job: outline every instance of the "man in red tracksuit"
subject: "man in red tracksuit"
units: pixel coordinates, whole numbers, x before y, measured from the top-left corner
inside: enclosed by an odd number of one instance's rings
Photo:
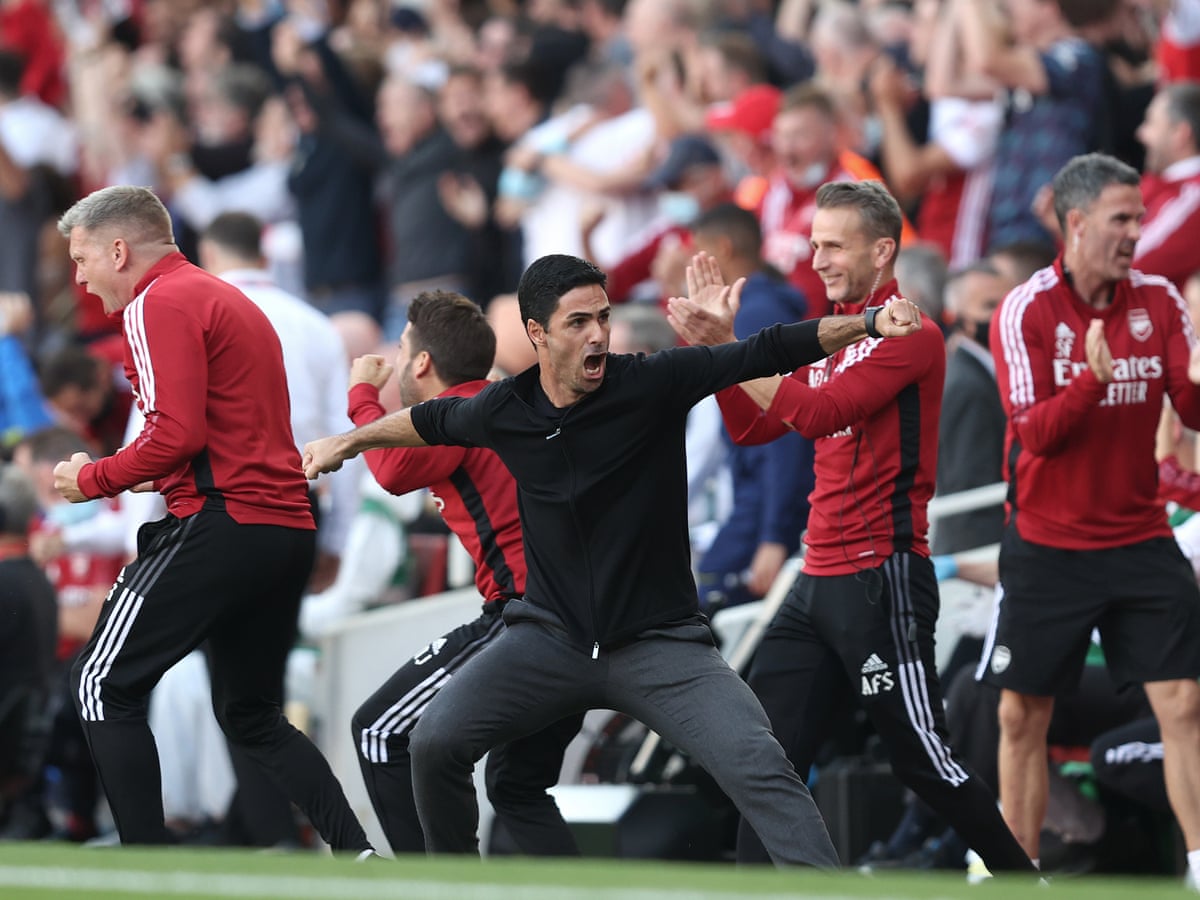
[[[992,870],[1032,870],[1033,866],[1003,822],[990,789],[948,746],[941,689],[936,672],[934,638],[939,598],[927,541],[927,504],[934,491],[939,418],[946,357],[939,330],[927,317],[922,329],[905,342],[880,341],[875,318],[889,315],[889,304],[902,300],[892,272],[903,224],[898,204],[879,182],[829,182],[817,190],[812,228],[812,265],[838,312],[865,315],[869,338],[781,378],[762,379],[726,389],[717,395],[731,436],[737,443],[763,443],[794,429],[815,441],[815,472],[803,570],[765,634],[748,677],[797,771],[807,773],[833,714],[856,696],[887,746],[896,776],[955,828]],[[672,300],[671,311],[679,331],[690,343],[717,344],[733,339],[729,306],[715,302],[722,278],[713,265],[687,300]],[[740,860],[761,860],[761,843],[744,820],[737,840]]]
[[[315,530],[305,481],[291,433],[288,394],[279,340],[267,317],[237,289],[190,264],[176,247],[167,210],[147,188],[119,186],[100,190],[77,202],[59,221],[80,284],[101,298],[109,315],[121,313],[126,347],[126,371],[146,420],[143,430],[126,448],[96,462],[80,452],[55,467],[55,489],[72,502],[116,494],[149,483],[166,497],[168,516],[139,530],[137,559],[123,569],[104,604],[94,632],[72,669],[72,687],[85,732],[123,844],[166,844],[158,754],[146,718],[149,692],[168,668],[206,639],[209,644],[214,711],[229,740],[266,768],[334,849],[370,856],[371,848],[325,758],[282,714],[283,669],[294,638],[299,602],[313,559]]]
[[[1138,271],[1165,276],[1182,293],[1189,278],[1200,270],[1200,254],[1194,237],[1200,222],[1200,85],[1191,81],[1162,86],[1149,106],[1136,135],[1146,149],[1145,172],[1140,183],[1146,211],[1134,258]]]
[[[1168,795],[1186,840],[1191,878],[1200,875],[1200,646],[1200,594],[1192,570],[1173,539],[1159,492],[1154,433],[1167,396],[1187,427],[1200,428],[1200,353],[1184,302],[1168,279],[1131,268],[1145,210],[1136,171],[1110,156],[1091,154],[1072,159],[1053,181],[1055,212],[1065,240],[1061,257],[1008,294],[997,314],[993,348],[1001,397],[1008,419],[1005,459],[1009,486],[1007,523],[999,558],[1003,594],[980,667],[979,676],[1001,688],[1000,792],[1005,817],[1030,855],[1035,857],[1047,800],[1046,735],[1057,694],[1076,685],[1093,630],[1098,627],[1108,667],[1117,683],[1141,683],[1162,729]]]
[[[355,713],[352,729],[362,773],[374,808],[394,852],[421,852],[427,849],[413,798],[409,736],[426,708],[452,675],[503,631],[501,613],[507,601],[522,596],[527,579],[514,478],[493,450],[444,446],[369,450],[364,456],[379,485],[397,495],[429,486],[444,520],[461,541],[476,565],[476,585],[485,602],[480,617],[437,639],[401,666]],[[457,293],[436,291],[419,294],[410,305],[396,363],[402,402],[407,408],[435,397],[473,397],[485,387],[495,353],[495,337],[479,306]],[[488,756],[487,787],[498,818],[522,853],[533,855],[574,855],[580,852],[548,789],[558,781],[564,749],[582,725],[582,715],[574,715],[534,735],[493,749]],[[349,415],[358,427],[385,416],[378,393],[394,371],[381,356],[364,356],[352,365]]]

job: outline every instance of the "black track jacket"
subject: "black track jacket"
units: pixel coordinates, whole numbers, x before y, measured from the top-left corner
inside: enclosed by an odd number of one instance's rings
[[[664,624],[699,620],[697,593],[690,566],[690,548],[686,516],[685,426],[688,410],[703,396],[741,381],[787,372],[826,356],[817,339],[818,319],[801,323],[771,326],[746,340],[713,347],[676,347],[649,356],[609,355],[604,381],[596,391],[567,409],[555,410],[541,391],[538,366],[489,386],[472,398],[436,398],[412,408],[412,423],[426,443],[490,447],[516,476],[528,571],[525,600],[554,614],[565,626],[569,639],[594,655]]]

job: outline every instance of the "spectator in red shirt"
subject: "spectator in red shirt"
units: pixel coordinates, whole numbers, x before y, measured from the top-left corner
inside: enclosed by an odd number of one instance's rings
[[[771,145],[772,126],[780,106],[781,91],[769,84],[757,84],[740,91],[731,101],[711,105],[705,116],[705,128],[717,136],[733,156],[747,168],[749,173],[735,186],[735,202],[748,209],[756,209],[766,189],[767,178],[773,170],[775,158]]]
[[[763,258],[789,278],[808,300],[808,317],[813,318],[825,315],[829,308],[824,284],[813,268],[810,234],[817,207],[816,192],[823,183],[835,181],[884,180],[879,172],[866,160],[842,147],[838,113],[829,94],[809,82],[791,89],[783,96],[772,126],[772,146],[777,166],[756,209],[764,235]],[[906,220],[902,218],[904,244],[911,243],[915,236]]]
[[[655,280],[659,299],[683,289],[682,279],[686,261],[691,255],[689,226],[697,217],[730,199],[730,190],[718,152],[706,138],[696,135],[683,135],[672,142],[665,160],[647,181],[646,187],[660,192],[658,199],[659,215],[642,233],[633,237],[629,243],[634,249],[608,270],[608,292],[612,303],[620,303],[637,298],[640,286]],[[583,234],[584,253],[591,259],[590,234],[600,220],[596,218],[587,222]]]

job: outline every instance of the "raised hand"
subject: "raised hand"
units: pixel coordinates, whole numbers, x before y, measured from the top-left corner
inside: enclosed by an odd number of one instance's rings
[[[349,382],[350,386],[367,383],[372,385],[380,391],[388,381],[394,369],[382,355],[368,354],[357,358],[353,362],[350,369]]]
[[[1085,338],[1086,359],[1089,367],[1097,379],[1102,383],[1111,383],[1114,377],[1112,356],[1104,332],[1104,325],[1101,319],[1091,319]],[[1189,366],[1189,378],[1191,374],[1191,366]]]
[[[484,190],[471,175],[447,172],[438,178],[437,187],[442,205],[448,214],[467,229],[478,229],[486,223],[489,210],[488,199]]]
[[[694,255],[686,271],[686,282],[689,295],[685,298],[673,297],[668,300],[668,320],[677,333],[690,344],[713,345],[736,340],[733,327],[734,318],[740,306],[740,294],[746,279],[740,278],[731,285],[726,285],[716,260],[710,255],[702,251]]]

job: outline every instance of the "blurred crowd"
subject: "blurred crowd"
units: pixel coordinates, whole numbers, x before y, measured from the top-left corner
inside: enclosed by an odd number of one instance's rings
[[[135,434],[117,318],[79,287],[55,220],[76,198],[113,183],[152,186],[171,212],[180,249],[207,269],[221,265],[201,252],[230,214],[248,214],[261,225],[260,247],[233,263],[325,315],[338,339],[287,367],[329,374],[332,401],[298,445],[345,422],[347,361],[370,352],[394,354],[410,301],[426,289],[459,290],[483,306],[498,336],[497,373],[516,373],[534,361],[512,293],[526,264],[550,252],[587,257],[609,272],[614,351],[650,351],[675,342],[662,314],[666,298],[685,293],[684,268],[697,249],[712,253],[728,277],[758,278],[737,331],[829,313],[824,286],[811,267],[809,234],[818,186],[832,180],[882,179],[908,216],[896,273],[902,291],[944,327],[950,359],[938,491],[948,493],[1000,481],[1004,421],[988,353],[988,320],[1006,292],[1052,261],[1059,241],[1047,184],[1069,158],[1099,149],[1142,170],[1147,213],[1134,267],[1166,276],[1190,299],[1200,299],[1200,251],[1190,233],[1200,215],[1200,32],[1200,0],[256,0],[0,0],[0,402],[0,437],[9,466],[0,468],[0,607],[16,602],[6,564],[38,566],[47,584],[0,624],[0,815],[10,836],[93,837],[97,831],[95,781],[64,679],[148,511],[135,499],[67,505],[52,491],[52,465],[79,450],[107,456]],[[812,444],[797,435],[766,448],[732,448],[713,405],[700,404],[688,445],[697,575],[708,611],[763,596],[799,544],[812,483]],[[444,528],[421,502],[395,499],[354,469],[329,482],[318,565],[303,616],[307,635],[385,596],[428,593],[456,580],[445,558]],[[944,524],[934,547],[945,573],[971,570],[953,554],[999,540],[998,506]],[[1168,422],[1160,450],[1181,506],[1192,500],[1190,439]],[[181,802],[180,831],[224,817],[232,787],[226,773],[217,803]],[[935,828],[928,822],[884,854],[909,856]]]

